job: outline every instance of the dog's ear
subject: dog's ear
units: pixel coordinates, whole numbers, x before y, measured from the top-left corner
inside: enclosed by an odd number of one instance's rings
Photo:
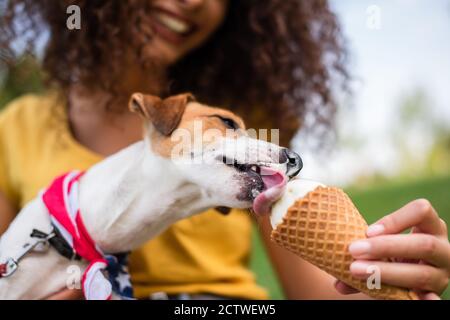
[[[134,93],[131,98],[129,105],[130,111],[137,112],[146,119],[150,120],[154,127],[163,135],[169,135],[177,128],[185,110],[186,106],[190,101],[194,101],[194,97],[190,94],[182,94],[170,97],[164,100],[163,100],[158,97],[150,95],[144,95],[140,93]]]
[[[189,93],[185,93],[174,96],[169,97],[163,100],[163,104],[165,112],[164,113],[165,117],[162,120],[165,129],[169,134],[173,132],[178,126],[180,122],[185,110],[188,103],[196,100],[193,95]]]
[[[150,120],[151,116],[154,112],[153,110],[158,107],[162,103],[162,99],[158,97],[150,95],[145,95],[141,93],[134,93],[131,97],[129,103],[129,110],[132,112],[139,113],[143,117]]]

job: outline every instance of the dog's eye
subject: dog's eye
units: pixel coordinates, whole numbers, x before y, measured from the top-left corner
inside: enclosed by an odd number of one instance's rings
[[[227,128],[235,130],[237,130],[239,127],[235,121],[229,118],[221,117],[219,117],[224,124],[225,124]]]

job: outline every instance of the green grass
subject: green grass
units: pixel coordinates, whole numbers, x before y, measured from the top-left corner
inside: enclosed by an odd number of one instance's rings
[[[376,187],[364,190],[359,190],[352,188],[347,191],[360,211],[370,223],[395,210],[410,201],[419,198],[426,198],[431,202],[441,217],[450,225],[450,176],[447,176],[417,181],[409,183],[399,183]],[[253,234],[253,251],[251,261],[251,268],[255,272],[258,283],[268,290],[272,299],[284,299],[283,293],[273,269],[267,257],[257,230],[255,226]],[[443,296],[446,299],[450,299],[450,289],[447,289]]]

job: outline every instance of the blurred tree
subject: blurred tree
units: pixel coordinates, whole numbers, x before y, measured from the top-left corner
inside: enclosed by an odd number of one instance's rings
[[[365,170],[358,175],[351,184],[356,188],[369,188],[375,185],[385,185],[406,180],[410,181],[432,176],[450,176],[450,124],[447,119],[439,114],[432,100],[425,90],[419,87],[413,89],[402,96],[393,111],[390,126],[391,143],[386,146],[386,150],[392,150],[395,154],[395,163],[391,163],[394,170],[388,171],[379,169]],[[353,151],[357,152],[357,147],[353,146]],[[347,143],[346,147],[352,146]]]
[[[441,122],[440,125],[435,128],[436,132],[438,132],[435,143],[431,149],[426,160],[426,167],[432,174],[437,175],[443,173],[450,174],[450,130],[449,126],[445,126]]]
[[[393,140],[398,153],[398,157],[401,164],[399,174],[400,177],[415,177],[420,176],[450,174],[450,126],[447,121],[438,115],[431,99],[422,88],[417,88],[402,98],[399,104],[397,116],[394,120],[392,132]]]
[[[15,64],[8,63],[8,64],[0,62],[0,109],[7,103],[13,99],[23,94],[33,92],[42,92],[43,88],[42,75],[37,61],[33,57],[27,56],[17,60]]]

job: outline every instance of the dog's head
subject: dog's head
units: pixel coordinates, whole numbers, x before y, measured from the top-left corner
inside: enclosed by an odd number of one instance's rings
[[[288,179],[298,174],[302,167],[301,159],[296,153],[268,142],[252,138],[248,135],[243,120],[233,113],[223,109],[206,106],[196,102],[192,94],[183,94],[163,99],[154,96],[137,93],[131,97],[129,106],[132,111],[137,112],[145,119],[146,137],[151,147],[151,151],[161,157],[169,159],[183,178],[199,186],[213,206],[240,208],[252,207],[257,214],[267,213],[271,204],[281,196]]]

